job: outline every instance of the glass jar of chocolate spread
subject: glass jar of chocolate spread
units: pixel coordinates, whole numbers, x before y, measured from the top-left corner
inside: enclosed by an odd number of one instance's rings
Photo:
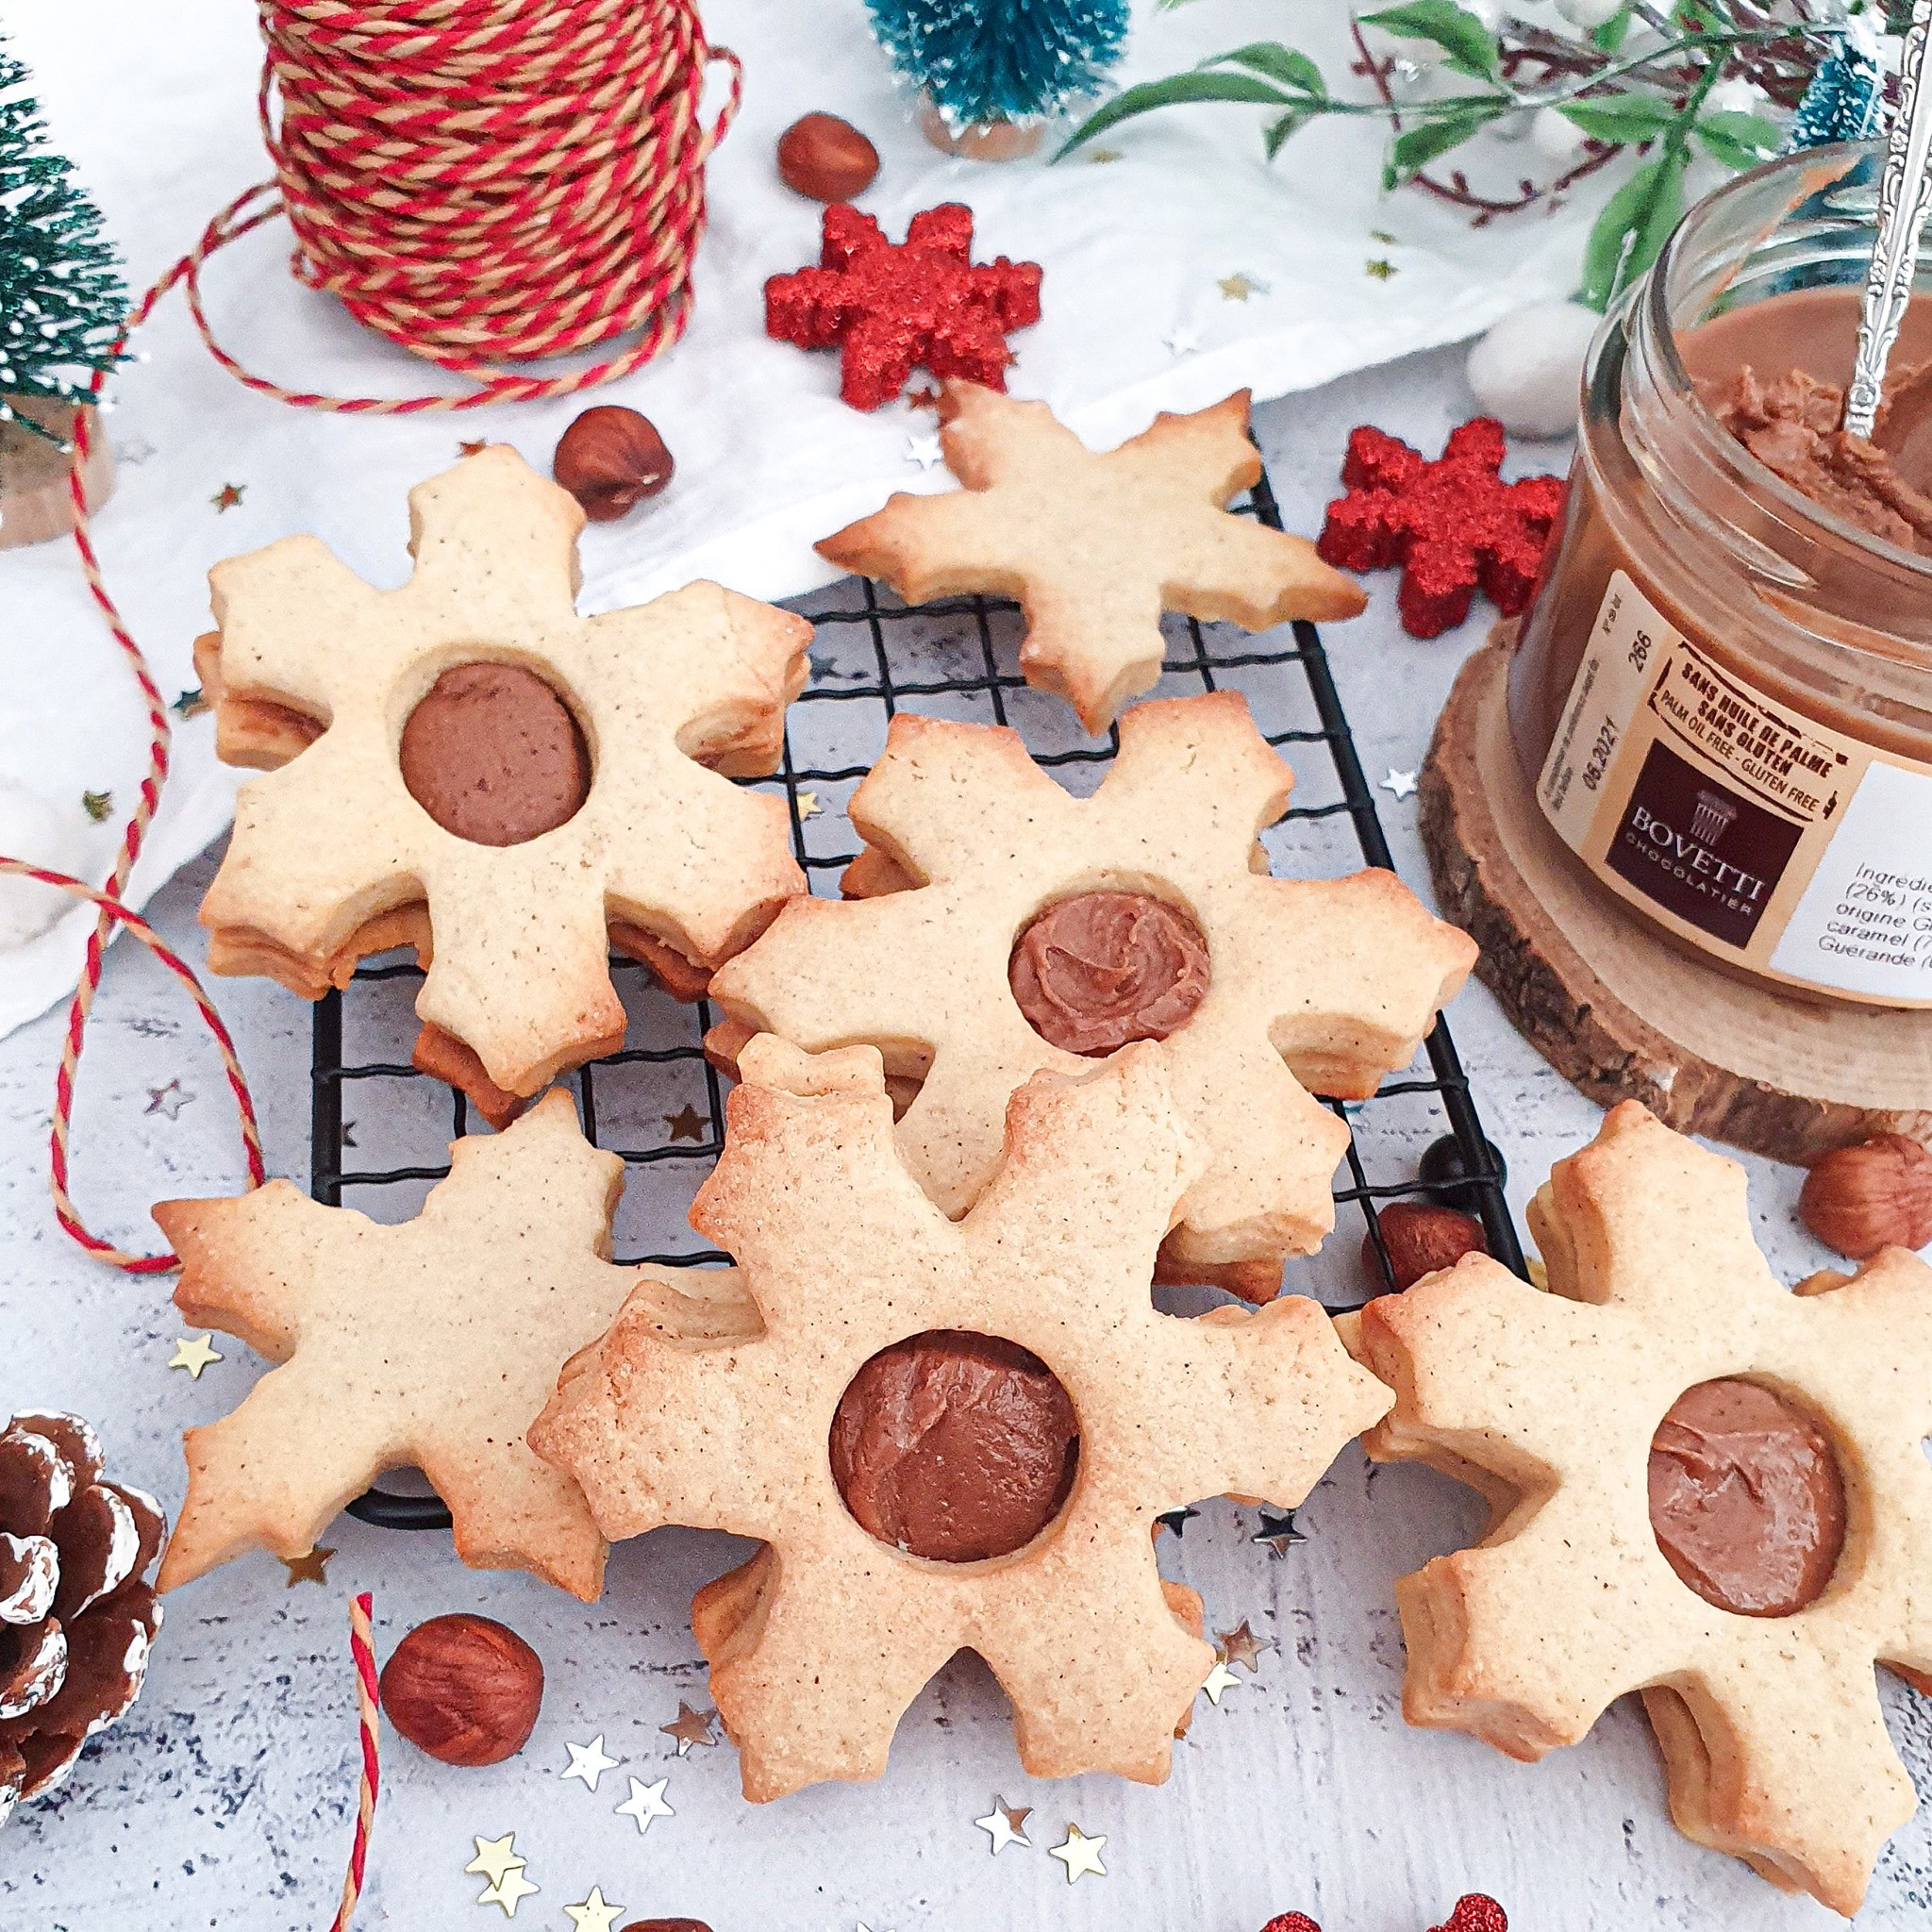
[[[1922,276],[1890,364],[1885,404],[1869,444],[1838,430],[1874,229],[1876,149],[1812,149],[1740,176],[1690,212],[1646,278],[1607,318],[1589,354],[1564,529],[1521,634],[1507,686],[1512,742],[1546,820],[1590,874],[1673,938],[1739,971],[1816,996],[1898,1008],[1932,1008],[1932,268]]]

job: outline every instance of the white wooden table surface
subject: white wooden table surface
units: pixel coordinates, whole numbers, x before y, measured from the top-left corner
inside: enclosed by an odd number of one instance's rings
[[[1628,1932],[1639,1926],[1775,1932],[1829,1920],[1674,1832],[1647,1728],[1626,1701],[1581,1745],[1524,1768],[1463,1737],[1406,1729],[1391,1579],[1476,1531],[1474,1497],[1425,1471],[1368,1472],[1349,1452],[1301,1513],[1309,1539],[1280,1561],[1251,1542],[1255,1513],[1212,1502],[1162,1561],[1206,1595],[1210,1628],[1248,1621],[1279,1646],[1214,1709],[1204,1702],[1161,1789],[1091,1777],[1054,1787],[1019,1773],[1002,1696],[970,1657],[945,1670],[905,1719],[882,1783],[815,1790],[762,1808],[742,1803],[728,1744],[678,1758],[658,1726],[708,1697],[686,1614],[691,1589],[734,1558],[728,1540],[667,1531],[616,1551],[604,1601],[590,1608],[521,1575],[461,1569],[442,1534],[399,1535],[339,1521],[326,1588],[293,1586],[267,1557],[243,1558],[174,1596],[143,1700],[116,1730],[92,1744],[66,1789],[0,1830],[0,1926],[8,1932],[214,1927],[230,1932],[318,1932],[329,1923],[349,1841],[357,1763],[343,1600],[373,1589],[381,1652],[426,1615],[477,1609],[509,1622],[541,1652],[549,1678],[541,1723],[523,1755],[492,1770],[450,1771],[391,1738],[360,1927],[451,1932],[497,1923],[464,1871],[474,1838],[511,1832],[537,1885],[515,1924],[558,1932],[594,1883],[631,1918],[691,1913],[724,1932],[898,1932],[1058,1925],[1140,1932],[1256,1932],[1270,1914],[1299,1907],[1333,1932],[1422,1932],[1466,1889],[1493,1892],[1522,1932]],[[74,1407],[100,1423],[115,1471],[177,1506],[185,1485],[178,1432],[231,1408],[258,1370],[239,1342],[196,1382],[164,1366],[180,1332],[163,1279],[125,1277],[87,1261],[56,1227],[47,1202],[44,1150],[60,1016],[53,1013],[0,1045],[0,1406]],[[241,1179],[231,1117],[214,1057],[169,980],[130,944],[116,947],[84,1060],[75,1140],[78,1196],[98,1229],[137,1245],[155,1241],[144,1208],[158,1196],[229,1191]],[[1372,420],[1433,450],[1468,406],[1457,354],[1443,352],[1268,408],[1262,433],[1291,525],[1313,526],[1353,423]],[[1327,638],[1370,775],[1415,768],[1454,670],[1483,626],[1424,645],[1400,636],[1386,578],[1367,617]],[[1539,1060],[1473,985],[1451,1016],[1519,1211],[1552,1159],[1589,1138],[1599,1114]],[[255,1087],[272,1172],[307,1174],[308,1008],[265,981],[216,987]],[[1890,1931],[1926,1924],[1932,1876],[1932,1813],[1922,1812],[1887,1849],[1859,1924]],[[1752,1206],[1765,1247],[1789,1279],[1825,1260],[1792,1220],[1796,1174],[1753,1160]],[[1887,1709],[1923,1790],[1932,1790],[1932,1705],[1886,1681]],[[193,912],[211,856],[159,895],[156,924],[193,959],[203,954]],[[973,1822],[995,1797],[1033,1807],[1034,1848],[991,1857]],[[1069,1884],[1045,1851],[1070,1822],[1106,1838],[1107,1876]],[[668,1780],[675,1813],[642,1837],[614,1811],[629,1774]],[[622,1764],[597,1790],[560,1781],[566,1745],[600,1733]],[[1412,802],[1376,796],[1405,875],[1426,892]],[[1439,1125],[1418,1116],[1376,1127],[1381,1170],[1400,1174]],[[1309,1278],[1345,1284],[1358,1230],[1344,1226]],[[194,1096],[171,1118],[147,1104],[172,1079]]]

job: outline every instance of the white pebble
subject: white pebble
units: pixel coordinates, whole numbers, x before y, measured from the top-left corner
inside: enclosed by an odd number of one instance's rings
[[[1484,411],[1498,418],[1511,433],[1541,439],[1572,433],[1575,426],[1584,356],[1601,317],[1574,302],[1547,301],[1527,306],[1501,319],[1472,347],[1467,363],[1467,379]]]
[[[1592,31],[1607,23],[1621,10],[1623,0],[1556,0],[1557,10],[1570,25],[1585,31]]]
[[[1546,106],[1537,110],[1530,126],[1530,138],[1533,146],[1543,158],[1554,165],[1561,166],[1574,160],[1581,152],[1585,138],[1582,130],[1556,108]]]
[[[78,796],[65,814],[37,792],[14,781],[0,779],[0,856],[25,859],[47,869],[85,878],[91,867],[89,829],[82,818]],[[0,875],[0,953],[17,949],[49,929],[69,908],[80,902],[58,889],[14,875]]]

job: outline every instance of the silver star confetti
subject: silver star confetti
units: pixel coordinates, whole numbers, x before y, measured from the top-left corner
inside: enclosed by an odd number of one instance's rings
[[[628,1779],[630,1794],[629,1799],[614,1807],[618,1815],[630,1817],[635,1821],[640,1835],[645,1834],[654,1819],[674,1816],[675,1812],[663,1797],[669,1782],[667,1777],[646,1784],[633,1776]]]
[[[907,436],[904,460],[918,463],[923,471],[929,470],[941,461],[943,454],[940,437],[935,433],[920,436]]]
[[[161,1087],[148,1090],[149,1099],[144,1112],[151,1115],[159,1113],[172,1122],[177,1118],[181,1108],[194,1100],[195,1094],[182,1088],[178,1078],[174,1078]]]
[[[1412,795],[1418,791],[1417,774],[1414,770],[1401,771],[1391,767],[1380,784],[1399,800]]]
[[[1201,339],[1198,331],[1183,324],[1178,324],[1162,341],[1172,356],[1177,358],[1198,352]]]
[[[1208,1696],[1211,1705],[1218,1707],[1222,1697],[1227,1690],[1238,1686],[1240,1681],[1228,1667],[1224,1657],[1217,1655],[1213,1665],[1201,1687]]]
[[[989,1834],[991,1854],[995,1856],[1009,1845],[1031,1848],[1031,1841],[1025,1834],[1024,1827],[1031,1807],[1008,1807],[1002,1795],[996,1795],[993,1809],[987,1815],[974,1820],[974,1825]]]
[[[605,1741],[603,1734],[598,1734],[588,1745],[566,1744],[568,1766],[558,1776],[565,1781],[579,1779],[594,1794],[602,1774],[614,1768],[621,1761],[607,1755],[604,1748]]]

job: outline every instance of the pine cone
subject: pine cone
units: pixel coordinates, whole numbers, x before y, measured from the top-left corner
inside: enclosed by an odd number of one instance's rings
[[[66,1774],[88,1738],[120,1719],[139,1694],[162,1609],[143,1578],[159,1552],[167,1525],[158,1503],[141,1491],[102,1480],[102,1447],[92,1426],[72,1414],[22,1412],[0,1434],[0,1822],[20,1797],[31,1798],[52,1788]]]

